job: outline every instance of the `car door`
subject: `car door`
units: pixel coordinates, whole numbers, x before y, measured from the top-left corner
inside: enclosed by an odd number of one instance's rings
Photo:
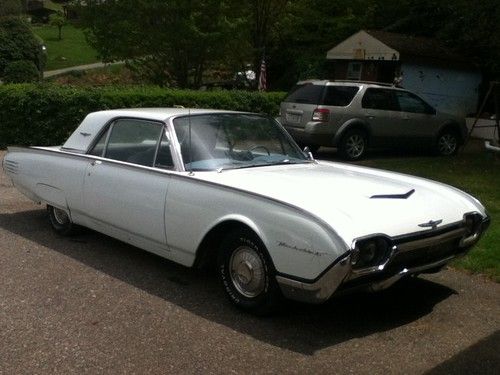
[[[84,199],[87,215],[91,223],[91,227],[100,227],[106,234],[111,232],[116,236],[122,237],[128,234],[136,238],[143,238],[161,244],[166,244],[166,239],[164,218],[166,195],[170,179],[169,175],[155,172],[144,167],[152,167],[159,163],[158,167],[165,168],[172,163],[172,159],[167,157],[161,146],[165,144],[159,140],[166,136],[164,124],[156,122],[137,119],[118,119],[112,123],[107,131],[95,145],[90,154],[100,157],[89,162],[84,182]],[[134,242],[132,237],[123,239]]]
[[[394,139],[402,136],[401,126],[401,119],[399,111],[399,107],[394,96],[394,90],[382,88],[367,88],[362,99],[362,113],[365,120],[370,126],[371,130],[371,137],[370,142],[372,146],[385,146],[394,142]]]
[[[402,124],[401,129],[403,138],[408,142],[419,142],[434,137],[437,130],[436,117],[436,110],[433,108],[418,96],[410,92],[398,90],[395,93],[401,113]]]

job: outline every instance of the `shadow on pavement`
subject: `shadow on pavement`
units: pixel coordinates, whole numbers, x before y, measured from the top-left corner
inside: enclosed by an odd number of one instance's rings
[[[264,318],[255,317],[239,311],[230,305],[212,274],[189,269],[103,235],[90,231],[73,238],[59,237],[52,232],[45,216],[45,210],[34,210],[8,214],[0,214],[0,227],[6,230],[80,262],[85,265],[123,281],[152,295],[157,296],[190,312],[272,345],[311,356],[316,351],[349,340],[396,328],[416,320],[430,313],[436,305],[456,292],[443,285],[417,278],[403,281],[386,291],[376,294],[350,295],[331,299],[328,303],[318,306],[290,302],[278,315]]]
[[[448,360],[442,363],[430,371],[425,374],[429,375],[454,374],[456,375],[463,374],[476,374],[489,375],[500,374],[500,356],[499,352],[500,346],[500,330],[496,332],[454,356]]]

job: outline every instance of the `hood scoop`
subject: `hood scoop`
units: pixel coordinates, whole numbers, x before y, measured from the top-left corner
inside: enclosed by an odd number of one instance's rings
[[[412,195],[415,191],[415,189],[411,189],[411,190],[404,194],[387,194],[373,195],[369,198],[372,199],[406,199]]]

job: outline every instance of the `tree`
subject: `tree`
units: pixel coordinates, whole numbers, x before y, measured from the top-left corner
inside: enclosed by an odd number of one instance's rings
[[[17,17],[7,17],[0,20],[0,77],[2,77],[5,69],[8,64],[14,61],[24,60],[32,62],[40,72],[42,70],[44,57],[41,44],[33,33],[29,25],[23,20]]]
[[[129,60],[130,66],[160,86],[172,84],[181,87],[198,87],[202,81],[203,74],[207,67],[219,58],[225,50],[224,41],[228,39],[230,27],[224,16],[225,1],[215,0],[174,0],[166,2],[158,0],[143,1],[127,0],[102,2],[103,1],[87,1],[81,8],[82,24],[87,30],[87,36],[91,45],[95,47],[104,61]]]
[[[51,15],[49,18],[50,25],[54,26],[58,28],[58,39],[62,41],[62,29],[67,23],[67,21],[62,12],[58,12]]]
[[[9,63],[6,67],[2,78],[5,83],[26,83],[35,82],[40,79],[40,75],[36,65],[32,61],[22,60],[17,60]]]
[[[21,14],[22,8],[21,4],[21,0],[0,0],[0,17],[11,16],[17,16]]]

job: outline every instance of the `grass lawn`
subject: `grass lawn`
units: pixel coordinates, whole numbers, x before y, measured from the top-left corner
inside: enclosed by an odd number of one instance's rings
[[[62,40],[58,40],[58,31],[57,27],[46,25],[33,27],[35,33],[44,40],[47,50],[47,62],[45,70],[51,70],[92,63],[100,61],[97,57],[97,52],[87,44],[85,37],[82,30],[68,23],[62,30]]]
[[[370,160],[362,161],[363,165],[415,175],[443,182],[454,186],[471,194],[480,200],[485,206],[491,217],[492,222],[488,231],[467,256],[454,262],[454,266],[474,273],[479,272],[487,275],[500,283],[500,157],[486,152],[478,141],[472,141],[457,156],[446,158],[424,156],[394,157],[383,155],[376,155]]]

